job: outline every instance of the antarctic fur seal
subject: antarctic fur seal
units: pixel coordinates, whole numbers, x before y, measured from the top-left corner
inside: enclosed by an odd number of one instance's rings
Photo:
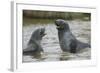
[[[38,53],[39,55],[42,51],[43,53],[43,49],[40,44],[41,44],[41,41],[43,37],[45,34],[45,28],[40,28],[38,29],[37,29],[33,32],[29,41],[27,45],[27,48],[23,50],[23,54],[26,55],[33,55]]]
[[[78,40],[76,38],[72,33],[70,30],[70,28],[68,24],[65,20],[59,19],[58,18],[55,22],[56,27],[57,25],[58,33],[59,43],[62,50],[62,51],[67,52],[69,51],[71,53],[75,53],[79,50],[87,47],[90,47],[90,45],[86,43],[81,42]]]

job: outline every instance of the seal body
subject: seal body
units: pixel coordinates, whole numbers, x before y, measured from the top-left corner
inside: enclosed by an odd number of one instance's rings
[[[89,45],[85,43],[83,43],[77,40],[75,36],[74,36],[70,30],[68,23],[64,20],[60,19],[59,19],[55,21],[55,25],[57,26],[58,32],[59,43],[62,50],[62,51],[67,52],[68,51],[72,53],[76,53],[78,50],[79,49],[89,47]]]
[[[75,38],[70,31],[65,32],[67,31],[58,31],[59,42],[62,50],[65,51],[75,52],[76,51],[77,43]],[[73,49],[73,50],[72,51],[72,49]]]
[[[26,55],[33,55],[39,53],[39,55],[42,51],[43,53],[43,48],[41,46],[41,42],[42,38],[45,34],[45,28],[42,28],[35,30],[32,34],[30,39],[27,45],[27,48],[23,50],[23,54]]]

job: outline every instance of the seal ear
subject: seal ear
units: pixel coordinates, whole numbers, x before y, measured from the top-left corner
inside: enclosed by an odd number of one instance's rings
[[[76,53],[77,44],[76,40],[71,40],[71,42],[69,46],[70,46],[70,52],[72,53]]]

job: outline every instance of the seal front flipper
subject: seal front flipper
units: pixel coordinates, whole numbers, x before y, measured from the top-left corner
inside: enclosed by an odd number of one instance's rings
[[[30,46],[29,44],[27,48],[23,50],[23,55],[32,55],[35,51],[37,49],[35,49],[33,44],[30,44]]]
[[[77,51],[77,41],[73,39],[69,40],[71,41],[69,46],[70,48],[70,52],[72,53],[76,53]]]
[[[28,44],[27,48],[23,50],[23,54],[26,55],[34,55],[32,54],[39,52],[37,53],[43,52],[43,49],[40,44],[39,44],[35,42],[34,43]]]
[[[28,43],[28,47],[30,44],[32,44],[32,47],[36,48],[34,49],[39,49],[36,51],[42,51],[43,53],[43,49],[40,44],[41,43],[39,43],[35,40],[29,40],[32,41],[32,42],[33,43]]]

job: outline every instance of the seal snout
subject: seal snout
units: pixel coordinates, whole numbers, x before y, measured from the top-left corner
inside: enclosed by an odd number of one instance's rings
[[[45,30],[45,28],[41,28],[40,34],[42,37],[46,35]]]
[[[60,19],[58,19],[55,21],[55,25],[57,26],[57,29],[63,29],[64,27],[63,23],[64,25],[64,20]]]

